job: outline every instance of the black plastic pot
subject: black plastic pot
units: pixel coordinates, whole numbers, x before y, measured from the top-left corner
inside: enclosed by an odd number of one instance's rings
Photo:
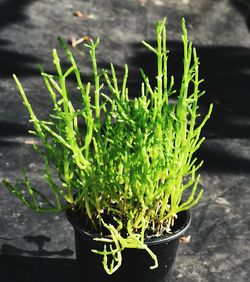
[[[98,235],[89,233],[78,226],[75,216],[71,211],[67,211],[66,214],[69,221],[73,226],[75,233],[76,256],[79,274],[79,281],[88,282],[166,282],[171,272],[172,267],[174,263],[179,243],[179,239],[190,226],[191,219],[190,212],[186,211],[179,213],[175,225],[175,230],[172,234],[165,237],[156,238],[144,241],[156,255],[158,259],[158,268],[151,270],[150,267],[153,263],[151,258],[146,251],[135,249],[125,249],[122,253],[122,265],[114,274],[108,275],[103,268],[102,261],[102,256],[96,254],[90,251],[93,249],[103,250],[103,243],[92,240]]]

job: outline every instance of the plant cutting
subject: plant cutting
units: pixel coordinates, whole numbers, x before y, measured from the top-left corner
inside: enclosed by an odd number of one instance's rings
[[[203,162],[196,159],[195,154],[205,139],[201,135],[201,130],[211,115],[212,104],[205,116],[198,119],[198,100],[205,92],[200,90],[199,63],[196,50],[188,40],[184,18],[182,22],[183,60],[183,73],[180,86],[175,87],[174,78],[168,75],[168,60],[169,52],[167,48],[166,19],[156,24],[156,47],[142,41],[146,48],[155,55],[157,65],[156,86],[153,87],[147,74],[142,70],[141,95],[132,99],[127,85],[128,75],[128,66],[124,65],[124,73],[121,79],[117,77],[116,69],[111,63],[110,70],[99,70],[95,52],[100,40],[92,41],[84,45],[89,51],[92,63],[93,77],[92,82],[85,82],[71,51],[60,37],[59,42],[64,49],[71,65],[67,70],[63,70],[56,49],[51,53],[57,74],[47,74],[41,67],[41,74],[49,93],[53,106],[53,110],[48,119],[44,120],[38,118],[30,103],[18,78],[14,75],[15,82],[22,96],[23,102],[29,113],[34,130],[30,132],[39,138],[40,144],[34,146],[35,150],[44,160],[44,178],[47,183],[49,193],[33,186],[26,173],[22,181],[13,185],[5,178],[3,182],[9,191],[35,212],[52,212],[65,211],[75,230],[76,245],[78,253],[77,258],[84,261],[82,270],[90,268],[93,277],[98,267],[91,259],[101,259],[106,274],[101,278],[93,278],[87,281],[105,281],[114,277],[124,268],[123,275],[127,275],[126,263],[136,252],[136,256],[141,254],[150,261],[145,270],[144,262],[139,266],[136,261],[132,263],[138,273],[142,267],[142,273],[138,274],[140,281],[164,281],[168,274],[162,271],[170,270],[173,262],[164,257],[169,253],[174,259],[178,243],[178,239],[190,224],[189,209],[196,205],[202,195],[203,190],[197,189],[200,176],[197,172]],[[67,85],[68,78],[75,79],[81,103],[75,102]],[[89,244],[87,255],[83,249]],[[169,251],[162,248],[167,245],[171,247]],[[161,250],[157,256],[157,243]],[[123,281],[120,277],[113,281]],[[155,279],[152,275],[158,271]],[[25,194],[21,191],[26,187]]]

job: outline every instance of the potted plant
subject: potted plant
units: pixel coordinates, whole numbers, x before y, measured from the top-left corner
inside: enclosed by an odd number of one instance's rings
[[[195,158],[195,153],[205,139],[201,137],[201,130],[211,114],[212,104],[206,115],[197,122],[198,112],[198,100],[204,93],[199,90],[201,81],[198,74],[199,62],[195,49],[188,40],[184,18],[182,22],[182,38],[184,51],[182,80],[178,92],[174,88],[174,78],[168,77],[167,68],[168,52],[166,42],[166,19],[156,24],[157,47],[142,42],[156,57],[157,64],[156,87],[152,87],[146,74],[142,71],[141,95],[131,100],[127,86],[128,68],[126,64],[122,81],[118,79],[113,64],[110,71],[105,70],[99,71],[96,59],[96,49],[99,43],[99,38],[86,44],[92,60],[93,74],[93,84],[83,82],[80,71],[72,54],[62,39],[58,39],[67,54],[71,67],[63,72],[56,49],[53,50],[53,61],[57,71],[56,75],[46,74],[41,68],[41,73],[53,103],[53,110],[48,120],[39,120],[29,102],[19,81],[14,74],[14,78],[30,116],[34,129],[31,133],[40,138],[41,144],[34,147],[44,160],[44,177],[47,182],[51,195],[32,186],[28,177],[24,176],[23,183],[27,189],[25,193],[21,192],[22,183],[13,185],[6,179],[2,181],[8,189],[27,206],[36,212],[51,212],[66,211],[67,216],[75,230],[77,258],[87,281],[155,281],[165,281],[172,266],[176,254],[179,238],[190,224],[190,208],[197,204],[202,195],[202,190],[196,190],[200,176],[196,174],[202,163]],[[74,75],[82,105],[73,102],[66,84],[68,77]],[[102,262],[103,266],[97,264],[95,260]]]

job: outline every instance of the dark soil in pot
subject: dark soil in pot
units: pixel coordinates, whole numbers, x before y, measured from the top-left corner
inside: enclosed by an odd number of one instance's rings
[[[125,249],[122,253],[122,265],[114,274],[108,275],[103,268],[102,261],[103,257],[92,252],[92,249],[103,250],[103,243],[92,240],[97,236],[85,230],[77,224],[76,217],[73,212],[68,210],[66,214],[69,221],[73,226],[75,233],[76,254],[79,276],[79,281],[88,282],[166,282],[171,272],[172,267],[174,263],[179,243],[179,239],[188,228],[191,221],[190,211],[185,211],[178,214],[178,219],[176,220],[173,233],[170,235],[157,238],[153,237],[145,240],[145,242],[158,258],[158,268],[151,270],[150,267],[153,263],[153,260],[145,250],[131,249]]]

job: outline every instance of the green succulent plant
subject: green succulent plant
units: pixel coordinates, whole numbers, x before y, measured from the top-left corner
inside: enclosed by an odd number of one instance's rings
[[[183,73],[179,89],[175,91],[174,78],[168,76],[168,60],[169,52],[167,48],[166,23],[165,19],[156,25],[157,46],[155,47],[143,41],[144,45],[155,55],[157,62],[156,87],[151,86],[149,79],[142,70],[141,96],[131,99],[127,85],[128,75],[128,65],[124,66],[124,74],[119,84],[115,68],[111,63],[110,70],[99,70],[96,58],[96,49],[99,44],[99,38],[84,45],[89,49],[93,70],[93,82],[84,82],[72,53],[60,37],[59,41],[67,55],[71,66],[65,71],[61,68],[60,60],[54,48],[52,55],[57,75],[46,74],[41,68],[41,73],[53,104],[53,111],[47,121],[38,119],[19,81],[14,74],[14,78],[30,116],[34,129],[31,133],[37,136],[42,143],[34,148],[44,159],[44,177],[51,195],[47,196],[37,187],[33,187],[28,177],[24,176],[23,182],[27,192],[22,194],[20,181],[13,185],[6,179],[2,181],[8,189],[27,206],[37,212],[54,212],[73,209],[82,215],[82,220],[89,220],[93,230],[107,235],[96,239],[102,241],[104,246],[103,250],[92,250],[103,256],[104,269],[110,274],[118,269],[122,261],[122,251],[127,248],[145,249],[153,259],[152,269],[157,267],[157,258],[145,243],[147,236],[160,236],[170,233],[179,212],[189,209],[197,204],[202,195],[202,190],[197,189],[200,176],[196,174],[202,163],[195,158],[195,153],[205,139],[201,135],[201,130],[212,113],[212,104],[205,116],[197,124],[198,112],[198,100],[205,92],[198,90],[202,81],[199,77],[199,61],[196,50],[188,40],[184,19],[182,20],[183,62]],[[69,75],[73,75],[77,83],[81,105],[77,107],[72,101],[67,82]],[[107,214],[112,218],[112,222],[106,222]]]

